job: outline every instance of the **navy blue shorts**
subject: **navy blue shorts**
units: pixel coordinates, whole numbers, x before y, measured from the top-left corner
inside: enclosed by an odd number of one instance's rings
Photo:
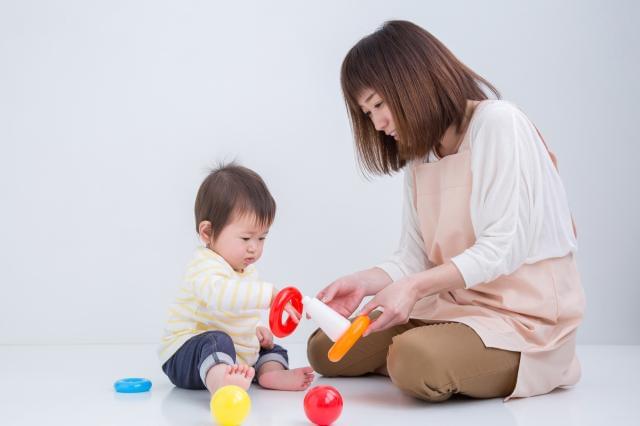
[[[173,384],[179,388],[192,389],[206,389],[205,380],[208,370],[213,366],[221,363],[231,365],[236,364],[236,354],[233,342],[229,335],[221,331],[209,331],[197,335],[191,338],[181,346],[179,350],[161,367]],[[288,370],[288,355],[286,349],[276,344],[272,349],[261,348],[257,362],[253,367],[257,370],[266,362],[271,361],[279,362]]]

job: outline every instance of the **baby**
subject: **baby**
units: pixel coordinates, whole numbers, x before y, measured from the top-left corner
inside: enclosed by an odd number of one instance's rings
[[[276,204],[263,180],[254,171],[232,163],[213,170],[200,186],[195,203],[196,228],[204,247],[199,248],[188,268],[185,281],[169,311],[169,316],[159,352],[163,370],[175,386],[190,389],[207,389],[212,393],[224,385],[237,385],[247,390],[254,379],[265,388],[283,390],[305,390],[314,378],[311,367],[289,369],[287,350],[273,343],[273,336],[268,328],[258,324],[261,312],[269,308],[276,292],[273,284],[260,280],[253,264],[261,257],[266,236],[275,216]],[[300,316],[289,305],[287,311],[297,321]]]

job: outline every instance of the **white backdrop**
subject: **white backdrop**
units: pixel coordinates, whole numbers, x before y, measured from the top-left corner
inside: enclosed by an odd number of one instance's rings
[[[504,97],[517,103],[535,121],[556,153],[580,234],[579,263],[588,300],[587,316],[579,335],[579,343],[640,344],[640,281],[637,275],[639,228],[637,114],[640,31],[635,23],[640,8],[632,1],[443,2],[373,1],[273,2],[253,1],[0,1],[0,343],[75,343],[156,342],[160,335],[166,310],[197,242],[192,210],[195,193],[208,168],[219,161],[235,159],[262,174],[278,203],[277,217],[258,268],[264,278],[280,284],[293,283],[310,296],[337,276],[378,263],[393,251],[398,240],[401,199],[401,176],[364,180],[356,166],[350,130],[339,86],[339,67],[346,52],[356,41],[389,19],[410,19],[435,34],[462,60],[501,89]],[[289,340],[302,342],[313,327],[308,320]]]

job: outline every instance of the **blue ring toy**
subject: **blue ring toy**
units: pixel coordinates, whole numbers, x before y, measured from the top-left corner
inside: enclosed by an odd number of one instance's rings
[[[137,393],[149,391],[152,385],[151,381],[147,379],[143,378],[126,378],[116,381],[114,384],[115,391],[121,393]]]

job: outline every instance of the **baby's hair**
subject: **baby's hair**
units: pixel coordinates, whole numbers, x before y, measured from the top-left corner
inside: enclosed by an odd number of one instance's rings
[[[196,197],[195,210],[196,232],[202,220],[211,222],[214,239],[234,217],[241,217],[245,215],[254,215],[257,225],[264,226],[270,226],[275,218],[276,204],[263,179],[256,172],[232,162],[227,164],[220,164],[211,171],[201,184]]]

